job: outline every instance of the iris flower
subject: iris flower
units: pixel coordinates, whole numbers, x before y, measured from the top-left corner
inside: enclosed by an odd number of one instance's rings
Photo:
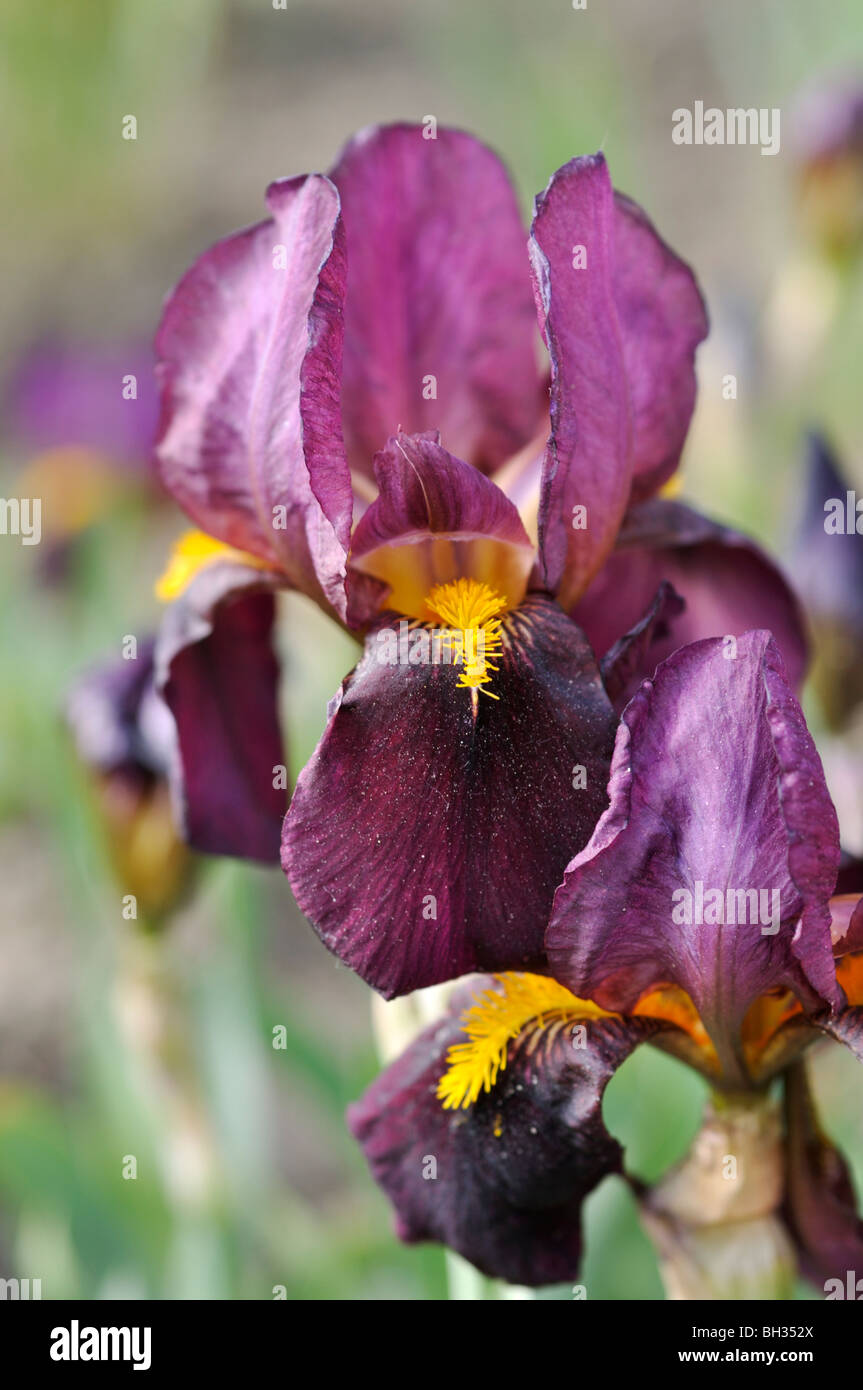
[[[831,445],[822,435],[812,432],[807,439],[804,477],[801,481],[801,508],[790,556],[797,590],[805,606],[813,633],[814,661],[811,676],[828,725],[835,731],[848,729],[863,702],[863,664],[860,653],[863,646],[863,529],[863,519],[857,513],[857,493],[851,486]]]
[[[348,1113],[375,1177],[394,1204],[402,1239],[442,1241],[489,1274],[528,1286],[574,1279],[581,1254],[580,1207],[586,1196],[605,1175],[622,1170],[622,1151],[603,1124],[602,1098],[606,1083],[634,1048],[647,1040],[699,1070],[729,1100],[758,1096],[781,1074],[786,1087],[785,1176],[775,1201],[808,1273],[841,1280],[863,1260],[863,1234],[844,1161],[818,1132],[802,1070],[802,1052],[819,1037],[842,1041],[863,1061],[863,914],[859,896],[833,896],[839,861],[839,831],[818,756],[771,634],[754,630],[735,642],[711,639],[688,645],[667,659],[627,705],[618,730],[609,783],[609,804],[587,845],[570,861],[557,892],[547,932],[548,974],[505,972],[460,985],[446,1016],[423,1032]]]
[[[178,725],[187,836],[200,849],[272,860],[279,852],[298,901],[327,945],[387,997],[471,971],[541,964],[550,898],[574,849],[586,843],[602,810],[618,705],[649,647],[649,666],[686,640],[767,625],[777,633],[796,680],[804,663],[798,609],[783,579],[753,544],[661,494],[677,468],[695,399],[694,353],[708,326],[693,272],[662,242],[640,207],[613,191],[603,155],[572,159],[538,198],[529,239],[504,167],[485,146],[460,131],[400,125],[367,130],[350,143],[330,174],[280,180],[267,189],[269,219],[214,246],[197,261],[168,300],[157,341],[163,407],[158,454],[164,483],[201,530],[184,538],[159,587],[173,603],[158,654],[162,686]],[[322,742],[300,777],[289,812],[272,772],[282,763],[271,634],[276,589],[303,592],[364,643],[364,655],[333,700]]]
[[[154,639],[143,640],[134,659],[115,659],[80,676],[68,696],[65,715],[80,761],[88,771],[110,861],[123,890],[134,895],[143,919],[152,925],[179,901],[191,881],[192,864],[187,845],[179,838],[171,808],[168,777],[174,754],[175,736],[172,718],[154,688]]]

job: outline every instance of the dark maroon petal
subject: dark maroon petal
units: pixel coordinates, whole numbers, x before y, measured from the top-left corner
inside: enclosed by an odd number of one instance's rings
[[[581,1254],[580,1206],[586,1196],[607,1173],[621,1171],[621,1149],[602,1124],[602,1096],[608,1080],[634,1048],[657,1030],[653,1020],[600,1019],[585,1022],[585,1046],[574,1048],[570,1029],[557,1029],[533,1048],[523,1040],[511,1044],[507,1065],[490,1093],[483,1092],[469,1110],[445,1110],[436,1094],[449,1047],[465,1040],[457,1019],[450,1017],[427,1029],[347,1113],[351,1130],[363,1148],[373,1175],[395,1207],[397,1235],[406,1242],[438,1240],[464,1256],[486,1274],[531,1287],[576,1278]],[[477,993],[494,982],[480,979]]]
[[[810,1012],[842,1005],[831,952],[829,903],[839,860],[838,828],[818,755],[786,678],[779,653],[768,633],[752,632],[730,644],[715,640],[696,643],[671,656],[628,705],[619,728],[609,787],[610,805],[588,846],[572,860],[556,899],[546,945],[553,971],[573,992],[614,1010],[630,1010],[649,987],[671,982],[688,992],[711,1036],[730,1081],[745,1081],[738,1034],[748,1007],[760,994],[782,987],[793,989]],[[737,898],[738,890],[757,891],[757,900]]]
[[[544,462],[539,515],[539,540],[544,582],[567,608],[584,589],[611,550],[624,515],[632,478],[632,427],[623,345],[614,296],[614,199],[605,160],[601,154],[572,160],[555,174],[544,193],[537,198],[530,248],[540,323],[551,358],[551,431]],[[587,259],[583,268],[575,268],[577,248],[583,248]]]
[[[266,194],[272,218],[215,245],[197,261],[168,299],[157,339],[163,407],[158,452],[163,481],[200,528],[224,542],[280,567],[294,586],[345,613],[345,560],[352,518],[352,490],[341,438],[339,387],[345,266],[338,194],[328,179],[318,175],[273,183]]]
[[[857,1298],[856,1281],[863,1273],[863,1223],[858,1215],[852,1179],[844,1158],[820,1131],[803,1063],[797,1063],[785,1075],[786,1168],[784,1216],[799,1252],[804,1273],[829,1296]],[[847,1277],[851,1273],[854,1292],[847,1294]],[[829,1280],[838,1280],[840,1285],[828,1287]]]
[[[743,535],[709,520],[679,503],[656,498],[630,510],[616,548],[573,612],[574,619],[585,629],[596,651],[604,651],[639,620],[663,579],[668,580],[685,601],[685,611],[671,622],[669,634],[651,654],[657,663],[679,647],[706,637],[736,635],[757,627],[772,631],[785,661],[793,686],[799,686],[805,670],[807,650],[803,619],[798,600],[777,567],[759,547]]]
[[[642,679],[652,674],[657,664],[656,654],[659,642],[668,637],[670,623],[684,611],[685,603],[668,582],[663,581],[644,616],[610,648],[600,663],[601,671],[606,690],[616,709],[621,710],[635,692]]]
[[[863,701],[863,535],[856,533],[856,496],[841,473],[837,459],[825,440],[815,433],[808,440],[806,474],[801,512],[790,558],[796,586],[813,627],[815,654],[813,678],[822,707],[832,728],[840,728]]]
[[[382,665],[379,633],[397,629],[395,620],[384,621],[367,639],[365,656],[334,699],[327,730],[298,783],[284,828],[282,861],[299,903],[328,947],[378,990],[389,997],[478,969],[521,968],[541,960],[543,935],[553,895],[574,845],[585,843],[603,807],[614,718],[592,654],[581,633],[547,597],[532,596],[508,618],[509,638],[491,687],[498,700],[480,695],[475,719],[469,691],[456,688],[458,667],[443,665]]]
[[[346,443],[352,467],[370,474],[374,454],[400,429],[411,435],[439,428],[444,445],[454,454],[489,471],[528,441],[538,425],[541,389],[536,354],[536,327],[525,248],[526,236],[510,180],[497,157],[474,138],[459,131],[439,128],[434,139],[424,138],[424,128],[405,124],[372,128],[360,134],[345,149],[331,175],[341,196],[348,246],[348,291],[345,315],[343,409]]]
[[[272,582],[257,568],[215,562],[202,570],[180,599],[166,610],[156,652],[157,682],[176,722],[180,751],[172,772],[173,791],[186,838],[194,848],[207,852],[271,862],[278,861],[281,824],[288,801],[283,779],[277,775],[285,763],[278,714],[278,664],[272,648],[274,609]]]
[[[621,330],[633,428],[633,502],[651,495],[676,471],[686,437],[696,398],[695,349],[708,333],[707,313],[694,273],[660,238],[641,207],[618,193],[615,198],[613,291]]]

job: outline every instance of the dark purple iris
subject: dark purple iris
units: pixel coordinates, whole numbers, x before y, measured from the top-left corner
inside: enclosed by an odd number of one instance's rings
[[[206,535],[186,542],[163,585],[174,604],[158,660],[180,736],[187,832],[198,848],[273,860],[279,852],[299,902],[326,944],[386,996],[471,971],[541,967],[551,899],[574,850],[586,844],[603,809],[617,709],[639,675],[686,640],[766,626],[776,633],[795,681],[805,658],[796,602],[772,564],[749,542],[659,494],[679,462],[695,398],[694,354],[708,327],[697,283],[636,205],[613,191],[602,155],[571,160],[540,195],[528,239],[505,170],[489,150],[464,133],[399,125],[358,135],[329,175],[278,181],[267,192],[270,218],[206,251],[169,298],[157,342],[163,398],[159,458],[165,484]],[[364,642],[364,655],[334,699],[319,747],[300,777],[288,815],[273,771],[284,761],[275,712],[276,670],[270,644],[275,588],[304,592]],[[601,671],[594,654],[614,649]],[[541,335],[551,371],[539,365]]]
[[[580,1203],[602,1177],[621,1168],[622,1152],[602,1124],[602,1093],[612,1073],[646,1039],[695,1066],[730,1100],[762,1092],[778,1074],[785,1081],[784,1178],[773,1199],[808,1273],[820,1280],[840,1279],[863,1262],[863,1234],[845,1164],[818,1130],[800,1058],[805,1048],[824,1035],[843,1042],[863,1061],[863,916],[859,896],[833,897],[839,861],[838,827],[818,756],[771,635],[754,631],[737,640],[706,640],[683,648],[663,663],[628,704],[619,727],[609,786],[609,804],[586,847],[570,862],[556,896],[546,939],[552,975],[505,973],[460,986],[447,1016],[422,1034],[348,1113],[374,1174],[394,1203],[401,1238],[442,1240],[490,1274],[530,1286],[576,1278],[581,1250]]]

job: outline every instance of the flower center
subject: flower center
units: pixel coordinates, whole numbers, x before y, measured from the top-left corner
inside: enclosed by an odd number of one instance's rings
[[[454,581],[436,585],[426,597],[425,604],[434,616],[447,626],[441,641],[449,647],[452,662],[462,667],[456,687],[471,690],[474,704],[480,692],[499,699],[488,687],[492,678],[490,673],[499,669],[490,659],[502,653],[502,615],[506,609],[506,600],[488,584],[472,579],[460,578]]]
[[[510,1043],[524,1033],[550,1029],[549,1042],[560,1028],[568,1023],[612,1016],[591,1002],[578,998],[553,979],[528,973],[506,972],[492,977],[495,986],[479,995],[463,1015],[461,1022],[465,1040],[450,1047],[447,1056],[447,1067],[438,1084],[437,1095],[444,1109],[470,1108],[482,1091],[490,1092],[496,1083],[500,1072],[506,1068]]]

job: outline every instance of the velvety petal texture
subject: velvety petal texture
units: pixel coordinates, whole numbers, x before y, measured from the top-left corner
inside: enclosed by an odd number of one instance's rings
[[[345,615],[345,562],[352,517],[352,489],[342,442],[339,397],[345,263],[337,190],[326,177],[312,176],[273,183],[266,193],[270,219],[219,243],[199,258],[168,299],[157,338],[163,415],[157,453],[165,484],[203,531],[281,568],[292,584]]]
[[[732,643],[712,640],[686,647],[667,660],[628,705],[619,728],[609,787],[610,804],[587,847],[572,860],[557,896],[546,944],[554,973],[575,993],[611,1009],[631,1010],[649,987],[670,982],[688,992],[712,1039],[728,1083],[744,1084],[747,1079],[739,1041],[740,1027],[749,1006],[759,995],[781,986],[794,990],[810,1013],[843,1004],[832,958],[829,902],[839,863],[838,828],[819,759],[770,634],[754,631]]]
[[[343,408],[346,443],[352,467],[369,474],[374,456],[399,429],[410,435],[437,428],[448,451],[488,471],[525,445],[538,426],[541,404],[536,327],[525,246],[526,236],[511,183],[497,156],[469,134],[427,124],[372,127],[351,140],[330,175],[341,196],[348,246],[348,289],[345,317]]]
[[[483,1092],[468,1110],[444,1109],[436,1093],[450,1047],[464,1040],[458,1019],[452,1016],[427,1029],[347,1113],[351,1130],[363,1148],[373,1175],[395,1207],[398,1236],[407,1243],[435,1239],[462,1255],[487,1274],[530,1287],[576,1278],[581,1254],[581,1202],[605,1175],[621,1170],[621,1149],[603,1125],[601,1103],[607,1081],[636,1045],[655,1033],[658,1025],[650,1020],[595,1019],[584,1023],[585,1045],[575,1048],[568,1028],[533,1032],[510,1044],[508,1062],[490,1093]],[[479,980],[476,993],[495,982]]]
[[[573,611],[574,619],[585,629],[595,650],[605,652],[622,634],[638,623],[663,580],[669,581],[685,601],[685,610],[670,623],[666,637],[657,641],[652,654],[657,663],[681,646],[709,637],[739,635],[756,627],[772,631],[795,689],[802,682],[807,662],[807,641],[800,603],[778,568],[762,550],[748,538],[705,517],[679,502],[653,499],[629,510],[613,553]]]
[[[217,562],[202,570],[180,599],[167,609],[156,648],[157,685],[176,720],[180,750],[171,775],[178,816],[189,844],[202,851],[270,862],[278,861],[281,826],[287,802],[283,773],[279,787],[278,769],[285,764],[278,712],[278,664],[271,644],[275,605],[271,577],[255,568]]]
[[[605,787],[615,720],[592,654],[581,632],[548,597],[532,596],[505,620],[506,637],[492,685],[496,700],[480,694],[474,713],[470,691],[456,688],[458,667],[430,662],[383,664],[399,623],[386,620],[368,635],[364,658],[334,699],[325,735],[299,779],[284,829],[282,860],[298,901],[327,946],[385,996],[397,995],[478,969],[523,969],[543,958],[543,936],[554,891],[576,844],[585,843],[606,803]]]

